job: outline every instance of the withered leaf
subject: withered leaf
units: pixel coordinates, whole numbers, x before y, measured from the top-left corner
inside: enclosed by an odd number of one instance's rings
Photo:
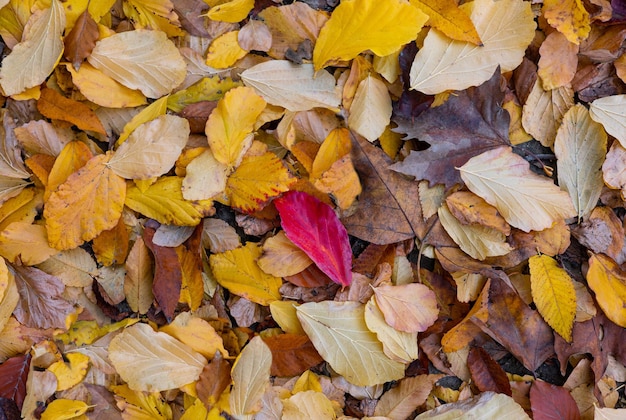
[[[88,57],[95,46],[96,42],[100,36],[97,23],[92,17],[87,8],[81,15],[80,15],[71,31],[65,38],[64,42],[65,46],[64,53],[65,58],[72,63],[74,69],[78,70],[84,60]]]
[[[530,400],[534,419],[549,419],[553,418],[579,420],[580,418],[580,413],[576,402],[567,389],[562,387],[547,383],[547,382],[538,380],[534,381],[530,391]]]
[[[427,224],[423,219],[422,212],[419,200],[418,184],[407,179],[387,168],[392,161],[381,149],[377,148],[358,135],[353,135],[353,145],[351,155],[355,168],[360,175],[363,191],[359,198],[356,212],[342,220],[349,234],[370,242],[381,245],[397,242],[415,237],[423,238],[427,230]]]
[[[282,334],[264,338],[264,340],[272,353],[272,357],[271,376],[289,377],[298,375],[324,361],[315,348],[310,340],[306,335],[286,334]]]
[[[502,108],[504,93],[502,87],[499,67],[491,78],[480,86],[453,93],[443,105],[426,110],[415,119],[412,130],[406,132],[409,136],[429,143],[431,147],[422,151],[412,151],[410,155],[402,161],[391,166],[393,170],[414,177],[418,180],[426,179],[430,181],[431,186],[440,183],[450,186],[462,182],[459,173],[455,168],[461,166],[472,157],[494,148],[510,144],[508,136],[510,118],[508,112]]]
[[[41,96],[37,103],[37,108],[45,117],[69,122],[83,130],[89,130],[103,134],[107,133],[98,117],[88,106],[80,102],[65,97],[51,88],[44,88],[41,92]]]
[[[487,352],[484,348],[478,347],[472,347],[468,356],[467,363],[473,383],[481,392],[492,391],[506,394],[512,397],[512,393],[508,378],[504,370]]]

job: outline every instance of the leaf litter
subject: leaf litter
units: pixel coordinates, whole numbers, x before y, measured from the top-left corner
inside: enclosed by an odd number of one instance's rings
[[[0,32],[5,48],[0,70],[0,411],[7,418],[80,419],[117,418],[201,419],[236,418],[428,418],[449,415],[530,418],[608,418],[624,411],[626,300],[624,220],[626,181],[624,8],[617,1],[491,0],[387,0],[297,1],[207,0],[7,1],[0,2]]]

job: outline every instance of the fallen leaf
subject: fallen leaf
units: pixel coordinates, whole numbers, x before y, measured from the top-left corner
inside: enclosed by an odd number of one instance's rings
[[[537,175],[530,171],[528,162],[512,152],[511,148],[501,147],[481,154],[471,159],[459,169],[461,177],[471,191],[480,196],[491,205],[495,206],[508,223],[526,232],[533,230],[539,231],[549,227],[555,222],[564,218],[573,217],[576,213],[568,194],[560,189],[548,178]]]
[[[187,200],[204,200],[209,199],[225,191],[229,171],[228,167],[216,160],[211,149],[207,148],[198,156],[193,159],[186,167],[186,173],[182,185],[182,189],[183,197]]]
[[[249,242],[243,247],[210,256],[209,261],[213,274],[218,282],[232,293],[245,298],[253,302],[266,306],[275,300],[280,300],[281,296],[279,289],[282,284],[282,279],[265,273],[261,270],[256,261],[261,256],[262,250],[259,245]]]
[[[173,37],[177,36],[181,36],[185,33],[179,27],[178,15],[175,13],[173,2],[166,0],[151,1],[139,0],[128,0],[123,3],[123,10],[125,15],[130,18],[136,27],[141,28],[149,28],[155,30],[160,30]]]
[[[86,376],[90,360],[88,356],[80,353],[68,353],[65,357],[68,361],[61,360],[49,365],[48,370],[55,374],[57,378],[57,391],[67,390],[81,382],[84,378]]]
[[[241,240],[234,228],[224,221],[220,219],[209,218],[204,220],[203,225],[203,230],[202,243],[204,247],[209,249],[213,253],[220,253],[237,248],[241,246]]]
[[[341,158],[332,164],[331,168],[323,173],[320,179],[315,180],[314,185],[316,189],[332,196],[338,207],[343,210],[348,210],[355,202],[357,198],[362,192],[361,184],[357,173],[352,163],[350,155],[346,155]]]
[[[14,222],[0,232],[0,255],[10,261],[15,263],[17,259],[26,265],[36,265],[44,261],[59,251],[49,246],[45,227],[41,225],[33,224],[26,222]]]
[[[269,348],[260,337],[255,337],[246,346],[238,357],[233,366],[232,373],[233,386],[230,393],[229,400],[232,415],[241,416],[257,412],[261,407],[261,398],[270,384],[270,372],[272,361],[272,354]]]
[[[86,8],[75,22],[70,32],[65,36],[64,41],[65,48],[63,54],[66,59],[71,62],[73,67],[77,72],[83,62],[91,53],[99,37],[98,25]]]
[[[626,147],[626,125],[623,121],[624,111],[623,107],[626,102],[626,95],[613,95],[594,100],[590,105],[589,110],[590,115],[593,120],[602,124],[606,131],[617,139],[622,146]]]
[[[594,254],[589,260],[589,268],[586,277],[589,287],[594,291],[598,304],[607,317],[616,324],[626,328],[626,275],[616,263],[608,257],[602,254]]]
[[[61,57],[64,48],[62,36],[66,23],[65,12],[61,3],[57,0],[52,0],[50,6],[32,15],[17,45],[13,46],[11,53],[3,61],[0,70],[0,85],[6,96],[16,95],[28,89],[41,84],[53,71]]]
[[[206,15],[211,20],[235,23],[240,21],[247,17],[254,6],[254,0],[230,0],[217,5],[210,8]]]
[[[48,175],[47,183],[43,198],[47,201],[52,193],[57,191],[60,185],[67,181],[68,177],[79,170],[93,157],[93,153],[85,143],[78,141],[73,141],[66,144],[57,157]]]
[[[122,264],[125,260],[129,249],[129,235],[125,224],[120,220],[114,228],[103,232],[94,239],[92,248],[98,262],[105,266],[110,266],[116,264]]]
[[[146,96],[150,98],[158,98],[169,93],[183,81],[186,73],[186,65],[178,50],[162,31],[137,29],[133,31],[121,32],[99,40],[88,58],[89,63],[123,85],[131,89],[138,89]]]
[[[127,328],[112,339],[109,345],[109,358],[119,374],[132,390],[153,392],[177,388],[197,380],[207,362],[205,358],[184,344],[167,334],[155,331],[147,324],[138,323]]]
[[[52,156],[58,156],[65,145],[74,139],[74,132],[69,128],[64,128],[55,126],[44,120],[39,120],[35,121],[31,121],[14,129],[14,133],[19,145],[32,155],[40,153]]]
[[[254,50],[268,52],[272,45],[272,34],[266,24],[261,21],[250,19],[240,30],[238,34],[238,42],[242,49],[249,51]],[[305,3],[296,3],[300,5]]]
[[[283,402],[283,418],[333,418],[335,415],[335,407],[331,401],[324,393],[310,390],[298,392]]]
[[[127,302],[132,310],[141,314],[147,313],[154,299],[152,291],[153,272],[152,261],[149,253],[149,249],[141,237],[138,237],[129,252],[126,262],[126,275],[124,283],[124,292]]]
[[[342,302],[324,301],[319,303],[309,302],[297,307],[297,314],[306,333],[323,359],[329,363],[333,369],[351,383],[358,386],[366,386],[379,384],[404,377],[404,364],[389,359],[383,352],[382,344],[376,339],[376,335],[367,328],[364,318],[364,305],[357,302]],[[359,354],[358,359],[353,356]]]
[[[48,404],[45,410],[41,415],[41,420],[69,420],[78,418],[83,416],[91,407],[82,401],[59,398]]]
[[[353,130],[371,142],[373,142],[380,137],[389,123],[392,112],[391,98],[385,84],[380,80],[370,75],[359,83],[354,99],[350,108],[350,114],[348,118],[348,126]]]
[[[95,113],[85,104],[65,97],[51,88],[44,88],[41,92],[41,96],[37,102],[37,108],[45,117],[69,122],[83,130],[88,130],[103,134],[106,132],[101,122]]]
[[[285,60],[273,60],[258,64],[244,71],[240,76],[245,84],[255,89],[268,103],[283,107],[290,111],[306,111],[316,107],[335,109],[340,105],[341,97],[335,88],[336,82],[334,77],[325,70],[315,72],[312,64],[297,65]]]
[[[590,24],[590,17],[581,0],[568,0],[564,1],[552,0],[546,0],[543,4],[542,12],[549,24],[565,35],[570,42],[577,45],[582,41],[587,38],[591,29]]]
[[[530,420],[530,418],[523,409],[512,397],[502,394],[489,391],[459,402],[445,404],[439,407],[418,415],[415,419],[417,420],[442,418],[451,417],[455,418],[462,417],[482,416],[486,413],[493,418],[501,418],[510,417],[522,420]]]
[[[603,186],[602,173],[601,169],[603,165],[607,146],[607,136],[601,125],[592,120],[587,109],[583,106],[578,104],[568,110],[557,133],[554,145],[554,149],[557,160],[557,170],[559,186],[569,193],[577,213],[579,221],[587,218],[597,204]]]
[[[269,238],[264,242],[261,256],[257,262],[260,268],[267,273],[279,277],[283,277],[293,275],[302,271],[313,262],[305,252],[287,238],[283,230],[274,236]]]
[[[4,361],[0,367],[0,395],[4,398],[14,401],[18,408],[21,409],[26,395],[26,383],[30,367],[31,359],[31,355],[27,353],[20,356],[13,357]]]
[[[313,60],[316,71],[344,60],[351,60],[363,51],[368,50],[379,56],[384,56],[395,52],[403,45],[413,40],[418,32],[427,20],[428,16],[416,8],[407,3],[402,3],[397,0],[387,0],[375,2],[371,0],[352,0],[345,1],[335,8],[330,18],[321,29],[313,53]]]
[[[384,285],[374,288],[374,292],[378,306],[384,315],[387,323],[397,330],[411,333],[414,332],[423,332],[434,323],[438,316],[439,312],[434,292],[424,285],[417,283],[410,284],[393,286],[394,285]]]
[[[172,415],[172,410],[163,396],[156,392],[146,393],[132,390],[127,384],[122,385],[114,385],[110,387],[115,394],[115,403],[118,408],[117,413],[121,411],[121,415],[135,415],[147,413],[160,419],[170,418]]]
[[[618,263],[622,263],[624,258],[621,254],[626,238],[621,220],[615,214],[612,209],[605,207],[596,207],[591,213],[588,219],[573,229],[572,233],[579,242],[596,254],[602,253],[608,256]]]
[[[512,396],[512,392],[509,380],[503,368],[481,347],[471,347],[467,360],[467,364],[473,384],[481,392],[492,391]]]
[[[305,252],[321,270],[335,282],[344,286],[350,285],[352,278],[351,267],[352,261],[351,250],[346,230],[330,207],[304,192],[292,191],[273,201],[281,217],[281,224],[288,238]]]
[[[414,58],[410,74],[410,88],[428,94],[435,94],[450,90],[462,90],[472,86],[478,86],[491,77],[495,69],[500,67],[502,72],[513,70],[521,63],[524,53],[534,36],[535,25],[529,3],[518,0],[495,1],[491,0],[477,0],[470,6],[462,6],[462,10],[471,10],[470,17],[482,42],[482,47],[468,42],[454,41],[436,30],[431,30],[425,38],[423,46]],[[471,72],[464,71],[469,68],[475,69]]]
[[[569,85],[576,73],[578,61],[578,46],[570,41],[560,32],[554,31],[548,35],[541,45],[539,52],[541,57],[538,63],[538,69],[537,74],[541,79],[544,90],[550,90]]]
[[[174,318],[172,322],[160,328],[159,331],[166,333],[192,348],[195,351],[201,354],[208,359],[213,359],[217,352],[221,353],[223,357],[229,356],[227,352],[224,348],[222,337],[216,331],[207,321],[188,312],[182,312]]]
[[[220,356],[222,355],[218,353],[209,363],[208,365],[204,367],[199,379],[196,383],[196,390],[199,398],[211,408],[215,404],[222,393],[231,382],[231,367],[228,361]]]
[[[300,375],[305,371],[317,365],[323,361],[322,357],[318,353],[309,339],[306,335],[296,335],[287,333],[264,338],[263,340],[272,353],[272,364],[270,373],[272,376],[289,377]]]
[[[149,105],[142,109],[137,113],[132,115],[129,121],[127,118],[124,122],[123,128],[115,144],[118,146],[122,144],[129,137],[131,133],[141,125],[150,121],[162,115],[166,114],[168,102],[168,97],[166,96],[153,102]]]
[[[454,40],[461,41],[470,42],[477,45],[482,45],[482,41],[473,23],[470,18],[458,5],[456,1],[452,0],[412,0],[410,3],[428,15],[429,19],[426,24],[440,31],[448,37]]]
[[[92,255],[88,252],[81,248],[77,248],[67,251],[59,252],[47,259],[43,263],[38,264],[38,268],[47,273],[61,280],[65,286],[72,287],[90,287],[97,273],[97,265]]]
[[[428,396],[431,392],[436,381],[440,379],[443,375],[419,375],[414,377],[407,377],[401,380],[398,386],[384,393],[376,406],[374,413],[375,416],[384,416],[393,420],[403,420],[410,416],[418,407],[425,403]]]
[[[567,389],[539,380],[535,380],[530,390],[530,399],[533,416],[536,419],[549,419],[553,418],[566,419],[564,418],[575,420],[580,419],[580,413],[575,401],[570,394]]]
[[[212,41],[207,53],[205,64],[208,66],[218,69],[225,69],[231,67],[239,60],[246,56],[248,52],[240,47],[238,40],[239,31],[231,31],[221,35]]]
[[[45,205],[44,214],[50,245],[57,249],[64,250],[75,248],[84,242],[92,239],[102,232],[115,227],[121,215],[126,193],[126,183],[107,166],[112,154],[96,155],[91,159],[77,172],[73,174],[51,194]]]
[[[458,191],[444,198],[447,206],[450,211],[458,221],[464,225],[479,224],[498,231],[507,236],[511,234],[511,228],[494,207],[485,202],[483,199],[472,193],[467,191]]]

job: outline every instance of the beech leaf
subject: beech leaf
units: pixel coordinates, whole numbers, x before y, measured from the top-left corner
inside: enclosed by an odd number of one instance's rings
[[[385,285],[374,288],[374,292],[378,306],[383,313],[388,324],[398,330],[411,333],[424,331],[435,322],[439,314],[435,293],[425,285],[417,283],[411,283],[403,285]]]
[[[443,375],[419,375],[414,377],[407,377],[400,381],[398,386],[385,393],[379,400],[374,412],[374,416],[383,416],[395,420],[403,420],[407,418],[420,406],[425,403],[436,381],[440,379]]]
[[[454,0],[411,0],[411,4],[415,6],[428,15],[429,19],[427,25],[437,29],[453,40],[470,42],[480,46],[482,42],[471,19],[464,11],[459,8],[458,3]]]
[[[459,402],[445,404],[439,407],[423,413],[414,418],[417,420],[451,418],[514,418],[518,420],[530,420],[530,418],[523,409],[512,397],[502,394],[489,391]]]
[[[625,106],[626,102],[626,95],[614,95],[597,99],[592,102],[589,109],[590,115],[593,120],[602,124],[607,132],[618,140],[623,147],[626,147],[626,123],[624,123],[624,118],[626,114]]]
[[[367,328],[364,318],[364,305],[353,301],[343,302],[323,301],[319,303],[313,302],[306,303],[297,307],[297,315],[306,333],[323,359],[329,363],[333,369],[351,383],[358,386],[367,386],[379,384],[404,377],[404,364],[392,360],[384,354],[382,344],[377,340],[376,335]]]
[[[244,348],[233,365],[231,376],[233,381],[233,386],[230,393],[229,399],[231,414],[238,416],[242,416],[255,413],[261,409],[261,398],[270,384],[270,370],[272,363],[272,354],[269,348],[260,337],[255,337]]]
[[[71,31],[66,36],[64,40],[65,47],[64,56],[72,65],[75,70],[78,70],[83,62],[91,53],[99,37],[98,25],[91,15],[88,9],[85,9],[78,18],[74,24]]]
[[[380,80],[370,75],[359,83],[354,99],[350,107],[350,114],[348,118],[348,124],[350,128],[364,137],[369,141],[373,142],[380,137],[389,123],[392,112],[391,98],[385,84]]]
[[[500,213],[510,225],[518,228],[526,232],[533,230],[539,231],[548,228],[555,222],[576,215],[576,211],[568,194],[557,187],[550,179],[535,174],[530,171],[529,163],[519,156],[513,153],[510,147],[501,147],[481,154],[471,159],[459,169],[463,180],[470,190],[498,209]]]
[[[544,90],[541,82],[538,78],[535,82],[522,110],[522,124],[524,129],[541,143],[544,147],[552,147],[554,143],[557,131],[567,110],[574,105],[574,94],[571,87],[565,86],[551,90]]]
[[[341,223],[330,206],[303,192],[291,191],[274,201],[281,218],[281,224],[288,238],[305,252],[317,266],[335,282],[343,286],[350,285],[352,278],[351,266],[352,262],[352,254],[346,229]]]
[[[565,388],[544,382],[540,380],[535,380],[530,390],[530,403],[534,419],[549,419],[553,418],[577,420],[581,419],[579,409],[576,402],[568,390]]]
[[[603,311],[609,319],[621,327],[626,328],[626,273],[610,258],[602,254],[594,254],[589,260],[589,269],[586,276],[589,287],[594,291],[598,303]]]
[[[436,94],[448,90],[462,90],[472,86],[478,86],[491,77],[495,69],[500,66],[502,72],[507,72],[516,68],[521,62],[526,49],[534,37],[535,28],[534,17],[529,4],[521,0],[476,0],[472,3],[461,7],[464,11],[472,7],[470,17],[482,42],[482,47],[469,42],[453,41],[434,28],[427,35],[423,46],[414,58],[410,74],[410,87],[426,94]],[[465,71],[470,68],[474,71]]]
[[[156,332],[147,324],[138,323],[127,328],[112,339],[109,345],[109,358],[117,371],[132,390],[152,392],[168,390],[184,386],[197,380],[207,362],[204,357],[187,346],[169,335],[161,332]]]

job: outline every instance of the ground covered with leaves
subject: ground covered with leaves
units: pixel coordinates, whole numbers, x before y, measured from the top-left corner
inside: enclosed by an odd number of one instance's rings
[[[617,419],[625,417],[626,347],[626,53],[626,4],[620,0],[419,0],[27,0],[4,0],[0,2],[0,35],[5,46],[0,69],[0,417],[11,419],[254,419],[411,418]]]

